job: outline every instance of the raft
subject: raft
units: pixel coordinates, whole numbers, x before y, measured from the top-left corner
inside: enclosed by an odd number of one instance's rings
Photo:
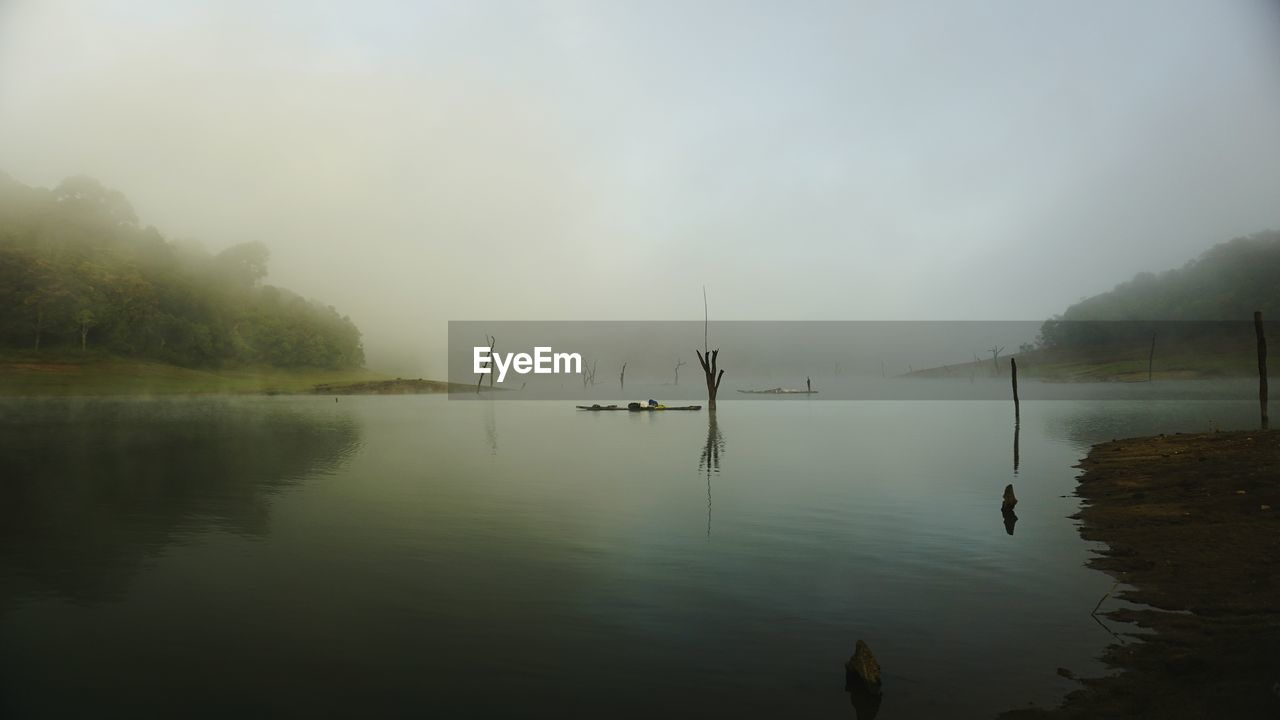
[[[602,406],[597,404],[589,406],[576,406],[579,410],[595,412],[610,411],[636,412],[679,411],[701,411],[702,405],[678,406],[671,406],[659,405],[655,406],[641,405],[638,407],[620,407],[616,405],[610,405]]]
[[[750,394],[759,394],[788,395],[792,394],[803,395],[818,394],[819,391],[810,390],[784,389],[780,388],[744,390],[738,390],[739,393]]]

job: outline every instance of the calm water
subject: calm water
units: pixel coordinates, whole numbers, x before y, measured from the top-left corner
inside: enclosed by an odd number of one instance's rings
[[[230,400],[3,401],[0,407],[0,715],[15,717],[94,716],[225,717],[258,715],[464,717],[854,717],[841,667],[859,637],[868,640],[885,670],[885,694],[879,718],[984,717],[1031,702],[1054,705],[1073,685],[1054,674],[1061,665],[1083,674],[1102,672],[1094,658],[1112,638],[1088,614],[1112,581],[1082,566],[1091,551],[1067,516],[1076,511],[1072,466],[1096,440],[1152,432],[1253,426],[1255,406],[1249,402],[1069,401],[1024,402],[1018,474],[1013,469],[1014,431],[1009,403],[980,401],[810,402],[781,399],[724,403],[714,424],[704,413],[580,413],[559,402],[459,402],[436,397],[277,398]],[[1000,492],[1011,481],[1021,499],[1012,536],[999,511]]]

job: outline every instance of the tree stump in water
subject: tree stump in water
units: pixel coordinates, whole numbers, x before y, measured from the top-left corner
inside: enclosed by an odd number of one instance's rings
[[[1004,491],[1001,509],[1003,513],[1011,513],[1018,502],[1011,484],[1006,486]]]
[[[860,687],[873,695],[881,695],[881,671],[877,661],[867,645],[863,640],[859,639],[856,644],[855,652],[846,663],[846,686]]]

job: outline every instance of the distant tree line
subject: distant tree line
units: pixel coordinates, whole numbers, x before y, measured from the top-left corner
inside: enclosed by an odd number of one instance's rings
[[[1268,231],[1220,243],[1180,268],[1157,274],[1144,272],[1108,291],[1082,300],[1043,324],[1037,344],[1047,350],[1074,350],[1149,342],[1154,332],[1163,339],[1214,342],[1230,339],[1252,341],[1252,312],[1261,309],[1268,318],[1280,319],[1280,232]]]
[[[36,353],[94,352],[194,366],[260,364],[283,367],[349,368],[364,365],[360,330],[332,307],[309,301],[285,289],[262,284],[270,252],[261,242],[246,242],[212,255],[195,245],[167,240],[153,226],[142,227],[125,196],[86,176],[71,177],[52,189],[28,187],[0,173],[0,348]]]

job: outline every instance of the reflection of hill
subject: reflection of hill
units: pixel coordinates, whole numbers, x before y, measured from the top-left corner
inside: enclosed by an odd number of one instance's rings
[[[1158,401],[1123,403],[1100,401],[1063,406],[1063,412],[1051,414],[1048,420],[1049,431],[1054,436],[1066,438],[1079,447],[1086,448],[1096,443],[1119,438],[1147,436],[1180,432],[1203,432],[1218,429],[1239,429],[1257,427],[1257,401]]]
[[[268,533],[269,496],[278,489],[341,466],[359,445],[359,426],[335,407],[311,413],[273,403],[222,401],[99,401],[87,403],[52,401],[7,403],[0,415],[0,456],[5,457],[5,471],[0,484],[0,584],[23,592],[52,592],[77,601],[96,601],[123,591],[141,561],[186,534],[213,528],[253,535]]]

